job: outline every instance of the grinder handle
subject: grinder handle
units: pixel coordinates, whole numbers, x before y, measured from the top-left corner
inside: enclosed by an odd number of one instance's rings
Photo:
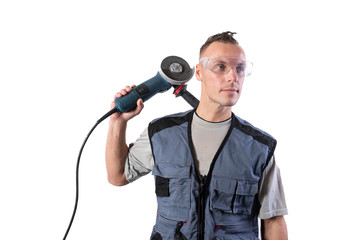
[[[157,73],[157,75],[150,79],[137,86],[131,91],[127,94],[121,97],[115,99],[115,108],[120,112],[127,112],[131,110],[136,108],[136,104],[138,99],[140,98],[145,102],[157,93],[167,91],[172,85],[168,82],[163,79],[159,73]]]
[[[199,100],[195,97],[189,92],[186,90],[181,94],[181,98],[182,96],[192,107],[196,109],[197,108],[199,104]]]

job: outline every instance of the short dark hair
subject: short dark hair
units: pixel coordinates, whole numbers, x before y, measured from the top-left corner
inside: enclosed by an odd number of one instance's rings
[[[232,36],[237,33],[236,32],[226,31],[209,37],[205,43],[201,46],[200,51],[200,56],[202,53],[211,43],[216,42],[220,42],[232,44],[239,45],[239,44],[235,38]]]

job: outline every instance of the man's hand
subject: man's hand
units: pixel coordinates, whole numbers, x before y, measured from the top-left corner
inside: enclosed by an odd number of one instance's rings
[[[111,115],[110,120],[112,121],[116,121],[116,120],[120,121],[124,121],[126,122],[137,115],[141,112],[144,106],[142,100],[143,99],[138,99],[137,103],[137,107],[135,109],[128,112],[123,112],[125,113],[118,112]],[[112,110],[115,106],[115,99],[126,95],[136,86],[134,85],[130,86],[126,86],[126,87],[115,94],[114,99],[111,104],[111,108]]]

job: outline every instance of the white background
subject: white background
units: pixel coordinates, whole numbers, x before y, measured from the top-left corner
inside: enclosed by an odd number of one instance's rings
[[[355,1],[141,1],[82,1],[78,0],[56,1],[29,1],[5,0],[0,2],[0,162],[0,239],[10,240],[17,239],[62,239],[71,217],[75,196],[75,170],[77,155],[84,138],[97,119],[108,111],[115,92],[128,84],[139,84],[155,75],[163,58],[170,55],[180,55],[192,65],[197,63],[199,48],[210,35],[229,30],[237,32],[236,37],[247,53],[248,59],[254,62],[254,74],[246,80],[239,103],[233,109],[238,115],[270,133],[278,140],[276,159],[282,173],[289,213],[286,217],[290,239],[360,239],[358,232],[359,200],[359,116],[359,25],[360,19]],[[114,187],[107,182],[104,160],[104,152],[108,121],[106,119],[94,132],[85,148],[80,165],[80,197],[78,211],[67,239],[148,239],[155,219],[156,207],[152,175],[147,176],[123,188]],[[128,124],[128,143],[136,139],[151,119],[190,108],[184,100],[176,98],[168,91],[147,101],[141,115]],[[198,97],[200,84],[195,78],[189,82],[188,90]]]

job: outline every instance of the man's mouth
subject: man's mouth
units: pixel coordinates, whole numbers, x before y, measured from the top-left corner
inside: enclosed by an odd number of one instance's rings
[[[222,91],[227,92],[237,92],[238,94],[239,90],[236,88],[225,88],[227,89],[222,89]]]

